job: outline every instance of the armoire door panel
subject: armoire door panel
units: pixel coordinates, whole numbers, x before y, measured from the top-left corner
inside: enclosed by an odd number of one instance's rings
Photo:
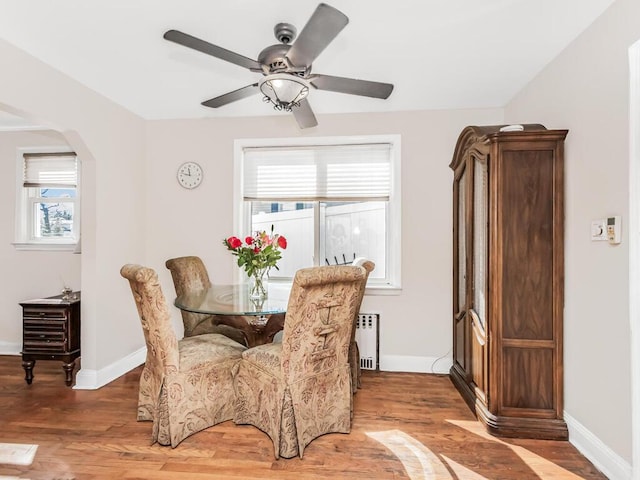
[[[556,393],[554,387],[554,357],[552,349],[503,348],[501,367],[504,387],[502,391],[501,409],[515,408],[522,409],[554,410]]]
[[[486,356],[485,351],[486,346],[481,344],[475,335],[471,335],[471,352],[472,358],[471,377],[476,389],[476,395],[481,401],[486,402],[487,384],[486,385],[487,368],[485,361]]]
[[[553,275],[553,206],[554,192],[553,188],[554,162],[553,152],[548,150],[515,151],[503,150],[502,155],[501,170],[503,179],[500,189],[501,200],[502,270],[502,314],[504,318],[503,336],[507,338],[540,339],[553,338],[553,286],[550,280]]]
[[[457,231],[456,242],[457,252],[457,301],[455,302],[459,311],[463,311],[466,309],[467,279],[467,271],[466,266],[467,258],[466,237],[467,239],[466,222],[466,208],[467,198],[466,169],[460,176],[456,192],[458,201],[457,204]]]
[[[484,323],[480,319],[475,311],[470,311],[471,329],[471,373],[472,379],[478,391],[476,393],[483,402],[486,401],[488,368],[486,361],[487,355],[487,334]]]
[[[463,164],[456,173],[457,180],[454,185],[454,259],[455,265],[453,291],[454,297],[454,364],[458,366],[458,372],[467,382],[470,377],[469,368],[470,361],[469,322],[467,314],[467,297],[468,293],[467,282],[467,266],[468,260],[467,253],[467,211],[468,195],[467,170]]]
[[[454,332],[455,344],[454,350],[455,356],[455,360],[465,371],[468,368],[465,354],[467,342],[467,330],[466,325],[468,321],[467,317],[464,313],[455,320]]]
[[[472,307],[476,315],[476,319],[481,325],[483,330],[486,329],[486,310],[488,286],[487,281],[488,243],[488,211],[489,207],[488,188],[488,171],[486,159],[473,156],[473,211],[472,233],[473,243],[472,250],[473,260],[472,264],[473,276],[472,293],[473,303]]]

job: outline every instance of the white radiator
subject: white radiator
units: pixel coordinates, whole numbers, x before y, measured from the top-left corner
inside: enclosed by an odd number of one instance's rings
[[[360,356],[360,365],[361,369],[372,370],[379,370],[378,356],[379,350],[379,314],[366,314],[360,313],[357,320],[355,338],[358,345]]]

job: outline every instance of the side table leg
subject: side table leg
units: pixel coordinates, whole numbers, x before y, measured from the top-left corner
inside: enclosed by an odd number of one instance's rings
[[[25,378],[26,382],[30,385],[32,383],[33,377],[33,369],[35,364],[35,360],[24,360],[23,358],[22,365],[25,371]]]
[[[64,363],[63,366],[64,371],[66,376],[65,383],[67,386],[71,386],[73,379],[73,372],[75,365],[75,360],[68,363]]]

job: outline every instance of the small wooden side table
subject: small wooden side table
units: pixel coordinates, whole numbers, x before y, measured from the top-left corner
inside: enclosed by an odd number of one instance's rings
[[[23,338],[22,365],[25,371],[25,379],[27,384],[31,384],[33,379],[33,370],[36,360],[59,360],[63,362],[63,368],[65,372],[65,382],[67,386],[71,386],[73,379],[73,373],[75,366],[75,361],[80,355],[80,292],[78,291],[67,296],[59,295],[45,298],[28,300],[19,303],[23,309]]]

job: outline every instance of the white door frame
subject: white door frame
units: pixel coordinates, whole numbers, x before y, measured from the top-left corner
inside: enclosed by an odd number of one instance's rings
[[[631,343],[631,397],[632,433],[632,480],[640,480],[640,310],[640,40],[629,48],[629,135],[630,141],[629,176],[630,180],[629,191],[630,198],[629,213],[629,300]]]

